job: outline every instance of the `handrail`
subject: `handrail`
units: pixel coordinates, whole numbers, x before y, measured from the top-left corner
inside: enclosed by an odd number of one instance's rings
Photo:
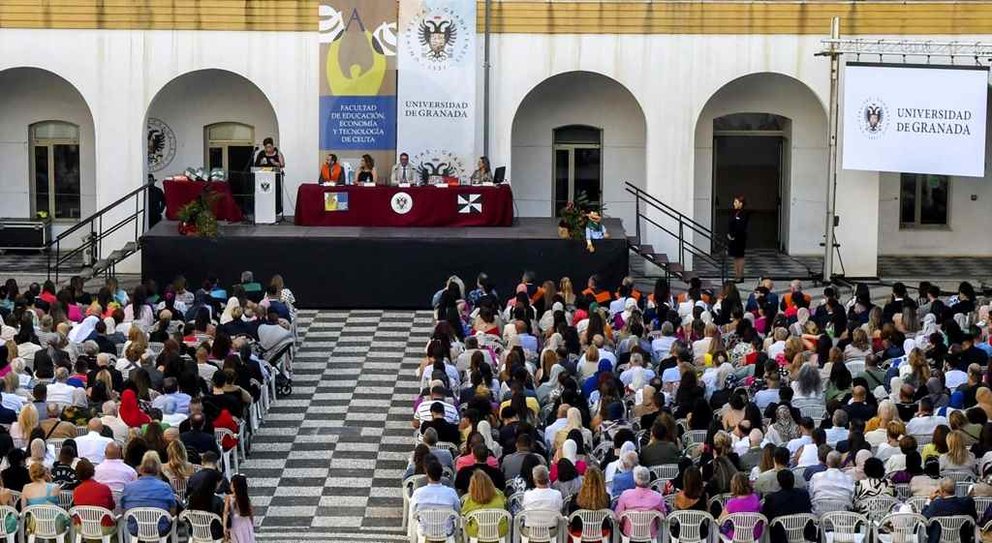
[[[719,239],[711,229],[701,224],[647,192],[629,182],[625,182],[627,192],[631,193],[636,197],[643,198],[647,202],[653,204],[652,206],[673,218],[685,223],[695,232],[709,238],[720,248],[724,248],[725,244]]]
[[[94,221],[122,203],[141,192],[148,190],[152,183],[142,185],[138,188],[128,193],[85,219],[80,220],[77,224],[71,227],[52,240],[47,244],[46,249],[51,247],[71,234],[74,233],[86,225]]]

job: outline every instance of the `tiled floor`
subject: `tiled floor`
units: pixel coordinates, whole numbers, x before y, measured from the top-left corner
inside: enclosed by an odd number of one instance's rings
[[[433,325],[430,312],[392,311],[302,311],[299,321],[302,344],[296,357],[293,395],[275,403],[254,441],[251,457],[241,468],[249,478],[261,541],[390,541],[404,539],[400,526],[402,504],[399,483],[412,447],[410,426],[412,401],[417,391],[414,373]]]

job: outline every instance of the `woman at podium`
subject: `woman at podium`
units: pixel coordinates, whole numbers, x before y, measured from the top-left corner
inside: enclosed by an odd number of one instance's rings
[[[285,163],[284,158],[280,151],[274,145],[274,140],[270,137],[263,139],[263,149],[256,157],[254,167],[268,167],[281,169],[285,167]]]

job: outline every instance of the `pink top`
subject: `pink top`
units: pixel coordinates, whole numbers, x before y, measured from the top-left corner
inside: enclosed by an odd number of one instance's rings
[[[662,495],[656,491],[646,488],[635,487],[635,488],[624,491],[618,499],[615,512],[618,517],[626,510],[654,510],[666,515],[666,505]],[[629,522],[625,520],[620,530],[626,535],[629,535]],[[656,536],[657,526],[652,526],[652,536]]]
[[[725,507],[725,512],[729,514],[736,513],[760,513],[761,509],[761,503],[759,498],[755,493],[744,496],[735,497],[728,500]],[[720,530],[733,539],[733,531],[729,523],[725,523]],[[754,535],[755,541],[759,539],[762,532],[763,526],[759,524],[754,527]]]
[[[462,455],[457,458],[455,462],[455,471],[457,472],[464,468],[471,466],[475,464],[474,456],[470,454],[466,455]],[[498,462],[494,456],[490,455],[487,459],[487,464],[491,467],[499,469]]]

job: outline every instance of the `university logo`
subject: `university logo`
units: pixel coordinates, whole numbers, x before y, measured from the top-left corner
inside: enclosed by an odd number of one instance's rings
[[[403,215],[411,211],[413,206],[413,199],[407,192],[398,192],[392,196],[390,204],[393,211],[398,214]]]
[[[420,64],[429,69],[440,71],[460,62],[469,51],[469,32],[475,30],[469,28],[465,20],[451,7],[423,10],[409,22],[405,32],[408,48],[412,55]]]
[[[268,194],[271,190],[271,182],[267,181],[262,181],[260,184],[261,190],[263,193]]]
[[[870,139],[876,139],[882,136],[887,130],[889,123],[888,117],[889,113],[885,103],[880,99],[869,97],[862,105],[859,111],[859,125],[862,132]]]
[[[429,149],[415,155],[411,160],[416,166],[418,175],[423,182],[432,183],[442,183],[446,177],[460,177],[465,170],[462,160],[452,152],[441,149]]]
[[[482,194],[468,194],[466,195],[458,195],[457,199],[458,211],[459,214],[481,214],[482,212],[483,201]]]
[[[170,127],[158,118],[149,118],[147,124],[147,156],[148,170],[153,173],[160,171],[170,164],[174,158],[176,153],[176,138],[174,133]]]

